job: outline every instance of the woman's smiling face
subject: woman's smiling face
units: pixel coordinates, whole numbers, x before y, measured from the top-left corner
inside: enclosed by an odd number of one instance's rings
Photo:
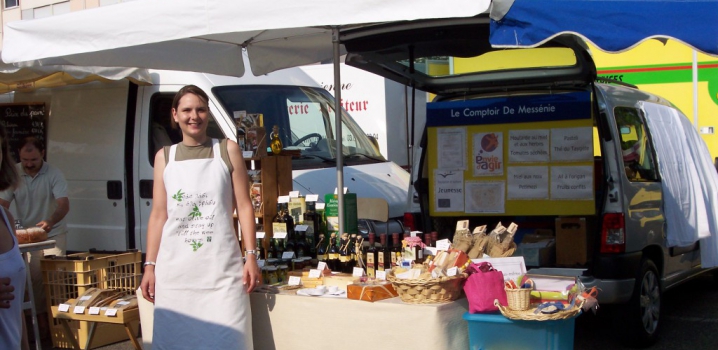
[[[184,136],[189,137],[201,143],[205,141],[209,115],[207,102],[197,95],[191,93],[187,93],[181,97],[177,108],[172,110],[173,117],[174,121],[178,124]]]

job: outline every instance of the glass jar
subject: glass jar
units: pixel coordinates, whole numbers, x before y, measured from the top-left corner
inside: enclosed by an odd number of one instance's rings
[[[280,265],[277,270],[278,282],[281,283],[286,283],[288,279],[288,265]]]
[[[292,270],[295,271],[302,271],[305,265],[305,260],[301,258],[296,258],[298,259],[292,259]]]
[[[275,266],[279,265],[279,262],[280,260],[276,258],[268,258],[270,259],[266,259],[266,265],[271,266]]]
[[[277,267],[275,266],[266,266],[262,269],[264,270],[266,269],[267,278],[266,279],[266,284],[271,285],[278,283],[278,276]]]

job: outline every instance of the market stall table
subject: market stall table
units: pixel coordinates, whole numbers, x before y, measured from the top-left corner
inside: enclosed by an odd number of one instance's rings
[[[37,350],[41,350],[41,344],[39,330],[38,326],[37,311],[35,307],[34,297],[34,293],[32,284],[30,268],[27,253],[37,251],[54,248],[56,243],[53,239],[40,242],[23,244],[19,244],[19,248],[25,262],[26,266],[27,279],[26,283],[27,293],[29,300],[22,304],[23,310],[31,310],[31,319],[32,319],[35,344]]]
[[[462,317],[468,309],[467,299],[463,298],[451,303],[433,304],[406,304],[397,297],[375,302],[368,302],[343,298],[302,296],[283,291],[279,294],[251,293],[250,297],[252,310],[254,350],[317,349],[332,343],[343,350],[390,349],[468,349],[469,345],[467,323]]]
[[[97,323],[123,324],[132,344],[136,350],[141,350],[142,347],[136,337],[140,320],[138,307],[125,310],[117,310],[116,316],[105,316],[104,314],[96,315],[90,315],[85,313],[81,314],[76,314],[71,311],[65,312],[59,311],[59,306],[51,306],[52,314],[54,318],[59,320],[68,339],[74,349],[89,349],[96,329]],[[74,337],[73,333],[68,323],[70,321],[86,321],[91,323],[90,329],[85,346],[81,348]],[[67,302],[74,304],[74,299]]]

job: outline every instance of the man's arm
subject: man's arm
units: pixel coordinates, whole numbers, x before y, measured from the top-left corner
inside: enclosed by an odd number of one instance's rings
[[[39,222],[36,226],[41,228],[47,232],[50,232],[55,224],[64,218],[69,211],[70,207],[68,197],[56,198],[57,207],[48,219]]]

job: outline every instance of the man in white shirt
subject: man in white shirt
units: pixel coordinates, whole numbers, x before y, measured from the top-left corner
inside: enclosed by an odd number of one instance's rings
[[[46,255],[66,255],[67,226],[64,219],[69,210],[69,201],[67,191],[67,183],[61,171],[43,160],[45,155],[44,143],[35,137],[29,137],[24,139],[19,151],[20,162],[16,165],[21,178],[17,188],[0,192],[0,204],[9,210],[11,202],[15,201],[15,217],[24,228],[39,227],[48,232],[48,239],[55,240],[56,244],[55,248],[30,253],[28,257],[32,278],[34,297],[38,318],[44,320],[39,324],[45,329],[47,318],[46,313],[48,308],[45,298],[40,260]]]

